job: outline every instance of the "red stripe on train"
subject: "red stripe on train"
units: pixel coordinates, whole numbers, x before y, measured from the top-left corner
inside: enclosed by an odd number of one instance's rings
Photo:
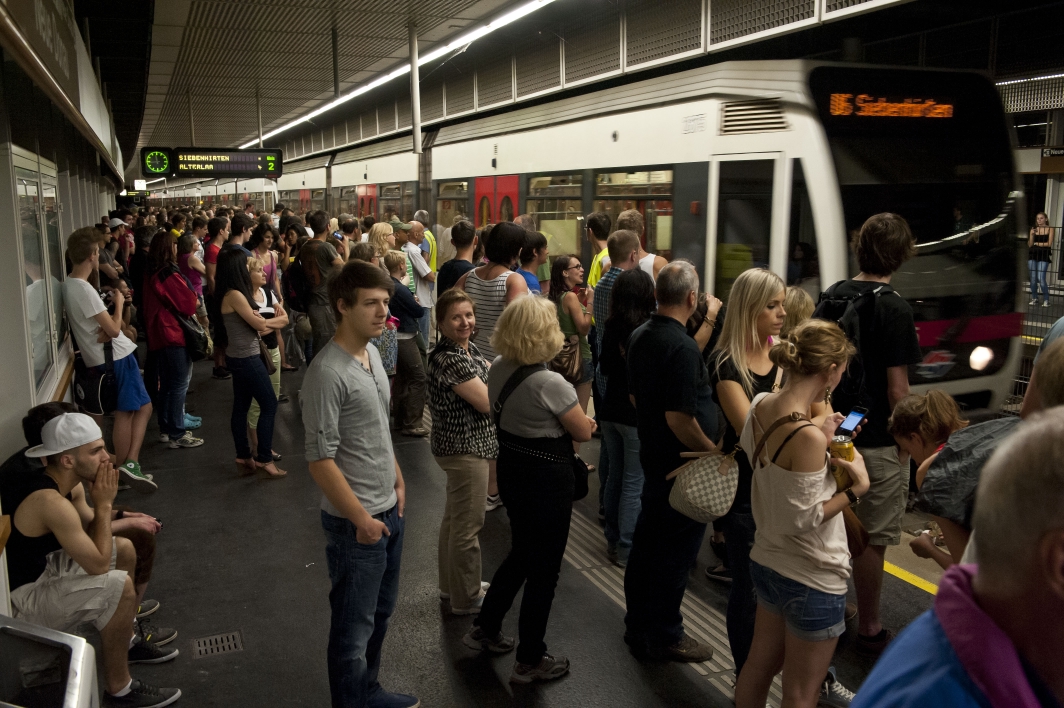
[[[957,343],[964,343],[1016,337],[1021,335],[1024,313],[1020,312],[970,318],[962,334],[953,341]],[[957,325],[960,320],[938,320],[916,323],[916,327],[920,346],[925,347],[937,346],[941,337],[951,328]]]

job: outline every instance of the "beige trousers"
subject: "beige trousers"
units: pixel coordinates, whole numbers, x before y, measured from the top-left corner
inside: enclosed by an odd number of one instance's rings
[[[447,475],[445,508],[439,536],[438,551],[439,590],[450,595],[452,609],[467,609],[481,593],[481,555],[479,537],[485,518],[485,500],[488,483],[488,460],[470,454],[434,458]]]

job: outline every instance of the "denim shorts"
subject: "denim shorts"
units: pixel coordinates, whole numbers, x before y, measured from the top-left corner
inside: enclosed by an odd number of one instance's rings
[[[776,572],[751,560],[750,569],[759,604],[765,610],[783,617],[789,631],[802,641],[815,642],[837,638],[845,632],[846,595],[825,593],[783,576]]]
[[[583,360],[583,367],[581,383],[582,384],[590,383],[594,378],[595,374],[595,370],[591,360]]]

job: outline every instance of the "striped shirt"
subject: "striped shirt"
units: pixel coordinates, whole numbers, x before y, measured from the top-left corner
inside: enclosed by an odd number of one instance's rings
[[[429,357],[428,368],[428,398],[433,422],[431,445],[433,455],[439,457],[455,455],[472,455],[488,459],[496,459],[498,451],[494,422],[491,415],[478,412],[473,406],[454,391],[454,387],[477,378],[487,384],[488,364],[474,343],[470,343],[468,352],[443,335]]]
[[[482,355],[491,361],[498,355],[489,343],[497,321],[506,305],[506,280],[513,272],[507,269],[494,279],[487,281],[480,279],[475,270],[470,271],[466,280],[465,291],[475,304],[477,328],[472,341],[476,344]]]

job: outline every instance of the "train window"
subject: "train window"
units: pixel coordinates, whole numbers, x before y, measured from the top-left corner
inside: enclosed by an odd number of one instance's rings
[[[732,284],[738,275],[749,268],[768,267],[771,224],[774,161],[765,159],[753,160],[727,160],[719,162],[719,178],[716,238],[716,264],[715,295],[726,302]]]
[[[341,187],[339,190],[339,197],[337,203],[337,207],[341,213],[345,213],[353,215],[360,215],[359,203],[357,187]]]
[[[594,211],[601,211],[610,215],[615,231],[617,218],[621,212],[630,209],[638,210],[644,216],[644,229],[643,246],[648,251],[671,259],[673,204],[672,200],[673,186],[673,170],[653,170],[638,172],[613,172],[596,174]]]
[[[821,287],[819,263],[814,220],[807,186],[801,160],[796,158],[793,162],[793,174],[790,211],[788,263],[787,268],[787,284],[799,286],[806,290],[815,301],[819,296]]]
[[[468,193],[468,182],[445,182],[440,184],[436,204],[436,222],[446,229],[453,225],[456,217],[467,217]]]
[[[538,229],[547,236],[549,253],[553,256],[567,254],[581,256],[584,238],[582,223],[582,207],[581,194],[583,179],[581,174],[530,177],[525,211],[535,220]],[[549,274],[549,262],[540,269]]]

